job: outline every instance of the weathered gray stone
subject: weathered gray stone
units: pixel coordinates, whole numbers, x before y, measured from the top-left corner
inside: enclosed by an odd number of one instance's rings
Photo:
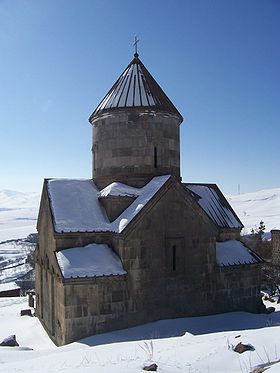
[[[275,265],[280,265],[280,230],[271,230],[271,235],[272,253],[272,263]]]
[[[147,366],[146,366],[142,369],[145,371],[157,371],[158,365],[154,363],[152,364],[151,364]]]
[[[128,182],[132,185],[138,186],[142,186],[148,182],[152,177],[158,175],[171,174],[180,179],[180,160],[179,129],[180,119],[175,115],[164,113],[145,112],[141,109],[135,110],[132,117],[130,111],[116,111],[109,115],[101,116],[93,121],[93,177],[98,186],[102,188],[115,181]]]
[[[33,316],[32,313],[31,309],[23,309],[25,310],[21,310],[20,313],[21,316]]]
[[[253,351],[256,349],[250,344],[244,344],[240,342],[241,343],[239,343],[234,347],[234,351],[241,354],[242,353],[246,351]]]
[[[13,347],[19,346],[18,342],[16,340],[16,335],[11,335],[7,337],[0,343],[0,346],[4,346]]]

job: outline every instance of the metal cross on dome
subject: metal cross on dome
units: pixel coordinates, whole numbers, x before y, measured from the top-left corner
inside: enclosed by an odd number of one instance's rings
[[[134,40],[134,44],[133,44],[135,48],[135,52],[134,56],[137,57],[138,57],[137,45],[139,42],[139,40],[137,36],[135,36]]]

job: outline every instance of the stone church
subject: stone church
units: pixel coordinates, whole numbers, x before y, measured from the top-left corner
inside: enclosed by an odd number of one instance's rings
[[[130,327],[155,320],[242,310],[257,312],[263,308],[259,294],[259,265],[263,260],[240,242],[241,222],[216,184],[182,183],[180,173],[180,140],[179,127],[184,119],[135,53],[132,60],[89,118],[93,131],[92,155],[93,159],[92,179],[45,179],[43,188],[38,220],[39,241],[36,251],[36,314],[55,343],[61,345],[95,334]]]

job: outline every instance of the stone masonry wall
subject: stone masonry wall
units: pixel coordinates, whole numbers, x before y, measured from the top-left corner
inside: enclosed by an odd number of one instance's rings
[[[208,313],[210,309],[208,302],[212,294],[212,269],[215,263],[215,237],[216,231],[209,219],[203,215],[187,194],[181,194],[181,186],[177,187],[174,183],[153,207],[127,234],[124,240],[120,242],[117,249],[125,267],[128,272],[128,314],[127,319],[129,324],[138,324],[159,319],[202,314]]]
[[[98,277],[86,280],[65,281],[65,322],[64,339],[61,344],[68,343],[84,337],[109,331],[123,328],[127,326],[125,316],[127,312],[127,298],[126,275],[121,276],[110,276]]]
[[[272,264],[276,265],[280,265],[280,230],[272,230],[271,233],[272,254]]]
[[[44,187],[40,212],[39,214],[38,225],[39,241],[36,250],[35,274],[36,278],[35,284],[36,290],[36,316],[39,318],[53,340],[56,340],[61,333],[61,329],[63,329],[64,319],[63,305],[64,301],[63,287],[61,281],[61,274],[54,253],[56,249],[56,242],[54,238],[54,234],[52,224],[51,212],[48,203],[46,191]]]
[[[261,273],[259,264],[252,264],[248,265],[240,265],[232,266],[216,267],[215,272],[216,282],[216,288],[213,294],[215,313],[230,312],[236,311],[259,312],[264,311],[264,307],[262,302],[260,293]]]
[[[100,197],[99,200],[102,204],[105,209],[110,222],[114,221],[130,204],[134,201],[136,197],[124,196],[106,196],[104,197]]]
[[[224,229],[220,229],[219,234],[217,238],[218,241],[235,240],[239,240],[240,238],[240,228],[222,228]]]
[[[165,113],[159,113],[140,111],[135,110],[131,112],[121,111],[117,111],[100,117],[93,122],[93,179],[101,189],[111,183],[116,181],[127,182],[131,185],[138,186],[142,186],[153,177],[158,175],[171,174],[179,178],[180,176],[180,164],[179,119],[175,116]]]

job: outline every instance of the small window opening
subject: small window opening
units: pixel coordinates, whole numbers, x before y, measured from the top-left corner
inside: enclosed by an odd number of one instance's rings
[[[154,168],[157,168],[157,147],[154,147]]]
[[[172,267],[173,271],[176,271],[176,246],[174,246],[176,245],[172,246]]]
[[[93,161],[93,170],[96,171],[96,148],[97,148],[96,144],[92,147]]]

